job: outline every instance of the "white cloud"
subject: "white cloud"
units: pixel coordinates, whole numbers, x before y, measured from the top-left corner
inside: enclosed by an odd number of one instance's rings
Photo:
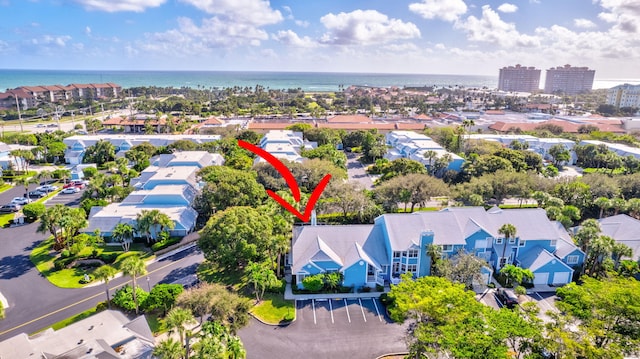
[[[459,17],[467,12],[467,4],[462,0],[423,0],[419,3],[411,3],[409,6],[409,10],[427,19],[434,19],[438,18],[447,21],[452,22],[458,19]]]
[[[309,27],[310,23],[308,21],[300,20],[295,20],[295,24],[298,26],[305,28]]]
[[[274,24],[282,21],[283,17],[280,11],[271,8],[269,2],[265,0],[180,0],[186,3],[190,4],[201,10],[213,15],[222,15],[232,21],[260,26]]]
[[[578,18],[580,19],[574,19],[574,26],[578,28],[588,29],[593,28],[595,28],[597,25],[593,22],[590,20],[582,18]]]
[[[420,31],[416,25],[410,22],[406,22],[396,19],[389,19],[386,15],[374,10],[356,10],[349,13],[343,13],[336,14],[330,13],[319,19],[329,32],[324,34],[321,42],[342,45],[360,44],[365,45],[380,43],[384,43],[395,40],[402,39],[416,38],[420,37]]]
[[[109,12],[119,12],[123,11],[142,12],[148,8],[157,7],[166,2],[166,0],[74,0],[88,10],[95,10]]]
[[[89,36],[89,38],[92,34],[92,30],[91,27],[87,26],[85,28],[85,35]]]
[[[599,18],[607,22],[615,24],[613,28],[614,30],[628,33],[636,33],[640,32],[637,24],[640,23],[640,1],[636,0],[600,0],[600,5],[607,11],[597,14]]]
[[[537,37],[519,33],[514,23],[508,23],[503,21],[498,14],[487,5],[482,6],[482,17],[479,19],[474,16],[469,16],[466,20],[456,23],[455,27],[463,29],[467,34],[467,38],[471,41],[491,43],[503,47],[533,47],[538,46],[540,42]]]
[[[290,30],[281,31],[271,36],[276,40],[285,44],[289,46],[307,48],[316,47],[317,43],[307,36],[302,37],[302,38],[297,35],[294,31]]]
[[[508,3],[503,3],[496,9],[499,11],[505,13],[513,13],[517,11],[518,9],[518,7],[516,5]]]

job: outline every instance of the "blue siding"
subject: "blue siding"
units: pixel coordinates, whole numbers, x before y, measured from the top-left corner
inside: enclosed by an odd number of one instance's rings
[[[392,275],[393,251],[389,238],[387,229],[385,221],[383,215],[375,219],[373,223],[381,228],[384,240],[384,244],[388,257],[388,261],[390,264],[388,268],[386,273],[384,273],[389,280]]]
[[[551,285],[553,281],[554,273],[562,273],[569,272],[569,281],[571,281],[573,270],[561,261],[559,260],[552,260],[543,266],[534,271],[534,274],[539,273],[549,273],[547,284]]]
[[[418,277],[430,275],[431,258],[428,256],[427,249],[429,245],[433,243],[434,237],[433,233],[429,233],[421,236],[421,243],[419,251],[420,265],[418,269]]]
[[[579,249],[575,249],[575,250],[563,258],[562,261],[566,264],[571,267],[577,267],[581,266],[584,262],[585,258],[585,254]],[[570,264],[566,261],[569,256],[573,256],[574,255],[578,256],[578,263]]]
[[[314,261],[314,264],[319,267],[326,271],[332,270],[333,271],[338,271],[341,267],[341,265],[333,261]]]
[[[343,271],[344,276],[343,285],[348,287],[352,286],[356,288],[362,287],[366,285],[367,271],[367,264],[363,261],[358,261],[351,266],[347,268]]]

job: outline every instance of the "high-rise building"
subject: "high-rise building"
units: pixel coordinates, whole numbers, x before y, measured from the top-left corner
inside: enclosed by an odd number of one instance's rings
[[[570,65],[566,65],[553,68],[551,68],[546,71],[546,76],[544,92],[549,94],[558,93],[573,95],[590,91],[592,90],[595,74],[595,70],[591,70],[587,67],[573,67]]]
[[[618,108],[629,107],[633,107],[640,108],[640,85],[623,84],[609,89],[607,93],[607,104],[612,105]]]
[[[505,67],[499,70],[499,79],[498,90],[504,91],[533,92],[539,90],[539,86],[541,73],[541,70],[533,67],[529,67],[518,65]]]

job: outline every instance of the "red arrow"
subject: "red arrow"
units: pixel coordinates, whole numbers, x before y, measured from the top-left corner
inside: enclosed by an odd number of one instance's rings
[[[285,180],[294,198],[295,202],[299,203],[301,199],[300,194],[300,190],[297,181],[286,165],[279,160],[274,156],[261,148],[242,140],[238,140],[238,145],[243,148],[248,150],[263,158],[277,170]],[[323,178],[312,192],[305,208],[304,214],[299,211],[277,194],[270,190],[266,190],[268,195],[275,200],[288,211],[304,222],[309,222],[313,208],[320,196],[331,179],[331,174],[327,174]]]

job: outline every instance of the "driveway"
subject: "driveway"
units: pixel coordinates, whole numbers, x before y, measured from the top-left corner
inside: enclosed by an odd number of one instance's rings
[[[373,181],[370,175],[366,173],[366,170],[363,164],[358,161],[360,154],[351,153],[347,152],[347,168],[348,180],[358,182],[363,188],[368,189],[373,189]]]
[[[393,323],[384,313],[384,309],[378,299],[348,299],[308,300],[296,302],[296,320],[287,326],[271,326],[252,320],[249,326],[239,332],[247,351],[247,358],[294,357],[302,357],[310,359],[321,358],[373,358],[388,353],[406,351],[405,337],[406,325]]]

